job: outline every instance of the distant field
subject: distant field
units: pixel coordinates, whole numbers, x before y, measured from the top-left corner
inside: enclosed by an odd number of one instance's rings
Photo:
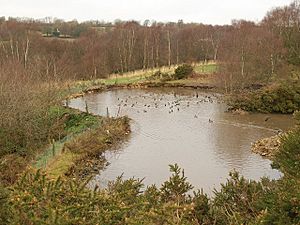
[[[103,83],[107,85],[118,84],[124,84],[135,83],[143,81],[145,81],[147,76],[148,75],[144,74],[142,75],[137,75],[130,77],[120,77],[105,79],[104,78]]]
[[[160,71],[165,73],[174,72],[178,65],[172,65],[170,68],[166,66],[162,67],[153,69],[141,70],[135,70],[135,71],[122,74],[111,74],[108,79],[115,78],[116,76],[119,77],[126,77],[139,76],[143,75],[145,76],[150,75],[157,71]],[[210,62],[205,64],[199,63],[193,64],[195,72],[202,74],[205,73],[209,74],[212,73],[216,72],[218,67],[216,63],[217,62]]]
[[[194,68],[195,72],[201,74],[211,74],[217,72],[218,68],[218,65],[216,63],[213,63],[209,64],[197,64]]]

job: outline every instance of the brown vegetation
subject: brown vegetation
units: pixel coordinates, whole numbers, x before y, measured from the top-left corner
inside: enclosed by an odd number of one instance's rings
[[[93,130],[88,131],[76,138],[72,140],[64,145],[63,152],[71,152],[75,157],[72,165],[65,174],[69,176],[73,176],[81,179],[94,173],[97,172],[104,167],[106,161],[103,154],[106,150],[111,149],[115,147],[123,140],[127,137],[130,132],[129,121],[130,120],[126,117],[123,118],[111,119],[104,119],[99,127]]]

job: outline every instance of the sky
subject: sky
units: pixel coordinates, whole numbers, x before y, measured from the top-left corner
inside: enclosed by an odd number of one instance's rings
[[[58,18],[66,20],[71,20],[75,19],[81,22],[89,20],[102,20],[112,22],[117,19],[126,20],[134,20],[142,22],[147,19],[163,22],[177,22],[180,18],[185,22],[192,22],[208,24],[217,24],[221,25],[226,24],[230,24],[233,19],[244,19],[259,22],[269,10],[275,7],[291,4],[291,0],[0,0],[0,16],[10,17],[26,17],[38,19],[48,17]]]

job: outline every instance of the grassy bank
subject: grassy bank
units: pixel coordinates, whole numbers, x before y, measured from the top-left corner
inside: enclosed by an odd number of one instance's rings
[[[51,142],[48,147],[43,149],[40,154],[38,154],[34,163],[34,167],[39,169],[40,168],[44,168],[47,166],[48,162],[52,157],[57,155],[61,153],[64,144],[76,136],[87,130],[100,126],[101,122],[101,117],[96,116],[73,109],[62,107],[52,107],[49,113],[51,117],[59,118],[53,128],[54,129],[60,128],[61,130],[58,137],[49,141]]]
[[[95,173],[97,173],[104,167],[106,160],[104,156],[104,152],[110,149],[114,149],[119,144],[127,138],[130,132],[129,119],[125,117],[120,118],[101,118],[101,122],[98,126],[81,133],[72,138],[64,143],[60,153],[54,157],[52,159],[45,168],[46,173],[49,177],[54,178],[65,175],[82,179]]]
[[[108,118],[90,114],[73,109],[61,107],[53,107],[50,113],[62,119],[58,122],[57,126],[63,127],[63,132],[57,140],[52,140],[52,143],[37,156],[36,160],[34,160],[33,167],[37,169],[43,169],[50,178],[54,179],[60,176],[69,175],[77,175],[80,173],[75,171],[89,170],[93,165],[99,163],[99,169],[102,167],[105,160],[102,155],[105,151],[115,146],[130,133],[129,120],[126,118]],[[83,162],[88,162],[83,166]],[[88,173],[85,175],[89,175],[93,173]]]
[[[12,185],[25,170],[31,166],[36,169],[44,169],[51,178],[56,178],[61,175],[72,174],[71,169],[75,164],[80,168],[78,165],[85,159],[91,159],[91,151],[100,156],[104,151],[115,145],[125,138],[125,133],[128,134],[130,132],[128,119],[122,118],[113,119],[96,116],[73,109],[57,106],[59,107],[51,107],[48,115],[52,122],[51,130],[57,134],[52,136],[39,149],[35,150],[35,154],[23,156],[17,153],[6,155],[1,158],[0,169],[0,180],[2,185]],[[81,147],[81,151],[79,152],[75,150]],[[105,133],[109,130],[109,134]]]
[[[178,80],[172,79],[165,81],[154,75],[159,72],[166,75],[171,75],[175,73],[175,69],[179,67],[175,65],[170,67],[163,67],[156,69],[140,70],[123,74],[115,74],[109,75],[107,79],[98,79],[86,81],[73,82],[65,84],[63,95],[65,96],[76,97],[82,96],[85,92],[91,92],[101,90],[112,87],[149,87],[154,87],[167,86],[176,87],[180,86],[185,87],[197,87],[201,88],[212,87],[214,86],[214,75],[218,70],[218,65],[214,62],[208,62],[210,63],[201,64],[201,63],[193,65],[194,71],[194,75],[187,78]]]
[[[43,142],[38,146],[34,148],[32,147],[31,151],[24,152],[15,152],[10,154],[6,154],[1,158],[0,169],[0,180],[2,185],[11,185],[18,179],[18,175],[32,165],[36,168],[45,168],[50,160],[61,152],[62,146],[75,135],[100,124],[100,118],[73,110],[58,106],[51,106],[47,112],[47,121],[49,124],[49,132]],[[45,122],[44,120],[39,122]]]

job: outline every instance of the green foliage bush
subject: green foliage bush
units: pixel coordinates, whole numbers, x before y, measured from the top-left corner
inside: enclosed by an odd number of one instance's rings
[[[258,200],[263,196],[264,192],[263,184],[260,182],[246,180],[245,178],[239,176],[238,172],[230,172],[230,179],[227,180],[226,184],[221,184],[221,191],[215,191],[214,205],[216,212],[216,216],[221,224],[245,224],[250,221],[254,221],[257,216],[259,215],[260,209],[258,205]]]
[[[109,184],[107,188],[99,191],[97,187],[93,190],[85,188],[88,180],[84,183],[73,179],[64,179],[50,180],[41,172],[30,172],[24,175],[15,185],[8,189],[0,186],[0,221],[4,224],[185,224],[216,224],[220,225],[235,224],[262,224],[267,225],[278,224],[295,225],[300,223],[300,197],[299,180],[283,178],[277,181],[271,181],[265,178],[258,182],[248,180],[240,176],[236,172],[232,172],[226,183],[222,185],[220,190],[214,192],[215,196],[211,199],[201,191],[195,191],[191,194],[192,186],[184,175],[183,171],[176,164],[170,166],[171,176],[159,189],[154,185],[145,188],[142,181],[134,178],[124,180],[121,176]]]
[[[162,82],[165,82],[175,80],[184,79],[193,74],[194,70],[194,69],[191,65],[187,64],[182,64],[184,65],[179,66],[175,69],[174,74],[165,73],[160,71],[160,70],[156,72],[151,76],[146,79],[148,80],[158,80]]]
[[[173,77],[174,76],[167,73],[164,73],[159,70],[160,71],[155,72],[152,76],[148,77],[147,76],[147,80],[151,80],[149,81],[156,80],[160,80],[162,82],[170,81],[174,79]]]
[[[175,79],[184,79],[191,75],[193,73],[194,69],[191,65],[187,64],[182,64],[184,65],[179,66],[175,69],[174,78]]]
[[[69,179],[65,180],[59,179],[51,181],[43,174],[39,171],[36,173],[29,173],[23,176],[10,190],[4,202],[1,206],[9,206],[8,210],[10,213],[3,215],[1,219],[8,221],[7,224],[199,224],[200,221],[210,221],[207,215],[208,203],[208,199],[205,194],[197,193],[193,198],[186,193],[191,187],[184,176],[179,176],[180,170],[176,164],[172,169],[173,174],[169,181],[165,182],[165,187],[170,185],[166,195],[163,186],[161,191],[154,186],[147,187],[145,191],[142,191],[143,185],[141,180],[132,179],[124,180],[120,177],[115,181],[110,183],[107,190],[90,190],[85,188],[86,183],[82,183]],[[177,199],[180,195],[180,201]],[[203,210],[201,206],[205,206]]]
[[[274,88],[255,91],[255,92],[243,94],[239,94],[230,99],[229,104],[232,109],[242,109],[248,111],[268,113],[279,113],[290,114],[300,109],[300,83],[281,84],[280,86]]]
[[[290,177],[297,180],[300,180],[300,128],[298,127],[293,131],[291,132],[287,135],[282,138],[282,143],[280,151],[275,155],[274,161],[273,163],[275,167],[280,168],[280,170],[284,172],[287,177]],[[295,118],[300,122],[299,112],[298,114],[297,112]]]
[[[273,184],[267,186],[264,194],[259,202],[258,201],[261,212],[257,219],[256,224],[268,225],[273,224],[279,225],[283,224],[288,225],[296,225],[300,224],[300,195],[299,180],[292,179],[288,177],[284,177],[278,181],[271,183]]]
[[[282,143],[280,149],[274,158],[273,166],[280,169],[284,173],[284,177],[273,185],[265,195],[262,202],[267,210],[268,208],[268,213],[265,214],[262,224],[300,224],[300,190],[299,186],[300,178],[300,128],[296,127],[295,129],[282,138]],[[300,120],[299,113],[295,113],[295,117],[299,124]]]

